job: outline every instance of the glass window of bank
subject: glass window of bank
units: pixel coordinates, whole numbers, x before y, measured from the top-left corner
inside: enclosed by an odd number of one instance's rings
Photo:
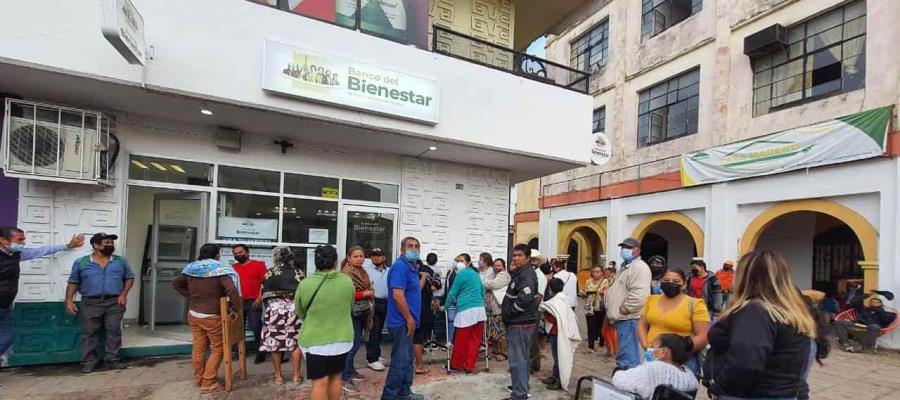
[[[788,28],[788,44],[786,48],[776,50],[771,53],[752,58],[754,116],[763,115],[778,109],[788,107],[813,99],[863,88],[865,83],[866,1],[860,0],[835,9]]]

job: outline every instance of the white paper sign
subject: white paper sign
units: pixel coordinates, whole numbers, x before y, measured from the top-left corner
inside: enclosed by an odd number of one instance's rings
[[[103,35],[124,58],[131,64],[137,64],[144,65],[146,57],[146,47],[144,33],[144,24],[142,16],[130,0],[103,0],[101,4],[102,10],[102,22],[101,31]]]
[[[272,241],[276,241],[278,237],[278,219],[258,219],[250,218],[220,217],[218,220],[217,235],[219,239],[226,240]]]
[[[435,81],[379,67],[340,58],[267,40],[265,44],[263,90],[384,114],[400,117],[436,125],[439,115],[439,86]]]
[[[315,249],[309,248],[307,251],[307,259],[306,257],[307,265],[306,269],[308,277],[315,273],[316,269],[314,259],[315,261]]]
[[[329,243],[329,229],[325,229],[309,228],[309,243],[314,243],[325,244]]]

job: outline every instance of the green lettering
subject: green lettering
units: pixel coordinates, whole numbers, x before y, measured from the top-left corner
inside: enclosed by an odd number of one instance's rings
[[[390,97],[395,100],[397,100],[399,95],[399,91],[395,89],[391,89],[390,92]]]
[[[359,79],[355,77],[349,75],[348,80],[348,89],[354,91],[356,91],[360,90],[359,87]]]

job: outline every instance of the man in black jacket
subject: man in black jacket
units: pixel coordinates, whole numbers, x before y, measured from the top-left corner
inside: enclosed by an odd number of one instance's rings
[[[836,330],[840,346],[844,351],[852,352],[856,350],[848,343],[848,334],[851,329],[858,326],[861,328],[865,326],[866,333],[863,342],[863,352],[873,352],[877,339],[880,335],[882,329],[890,325],[897,317],[897,313],[892,311],[886,310],[881,296],[888,298],[892,298],[893,294],[889,292],[876,292],[877,294],[869,298],[867,307],[862,307],[861,304],[851,304],[857,311],[857,316],[855,321],[836,321]]]
[[[510,272],[510,282],[501,306],[502,312],[502,319],[507,328],[508,350],[509,367],[511,376],[511,400],[526,400],[528,396],[529,364],[530,356],[529,342],[534,332],[537,319],[538,321],[537,276],[535,270],[530,267],[529,261],[530,248],[523,244],[519,244],[514,247]]]
[[[723,305],[721,285],[715,275],[708,272],[706,264],[703,260],[693,260],[690,265],[691,267],[691,274],[688,278],[685,291],[689,296],[697,298],[703,299],[710,313],[710,317],[714,319],[716,315],[722,311]]]

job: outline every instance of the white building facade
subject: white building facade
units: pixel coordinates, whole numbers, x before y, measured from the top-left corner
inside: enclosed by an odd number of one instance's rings
[[[291,246],[301,268],[314,269],[307,260],[316,245],[335,244],[341,254],[350,246],[379,247],[395,259],[401,238],[414,235],[422,241],[423,253],[435,252],[443,264],[461,252],[505,254],[508,246],[509,194],[513,183],[588,163],[591,99],[576,87],[588,81],[536,80],[515,67],[517,53],[507,49],[528,42],[583,1],[567,1],[549,13],[556,21],[542,21],[535,2],[498,0],[407,2],[404,17],[390,16],[394,31],[366,32],[364,27],[343,27],[331,1],[330,17],[291,9],[284,1],[206,0],[178,3],[135,0],[124,18],[131,18],[130,45],[139,37],[144,65],[129,64],[101,33],[104,17],[98,4],[79,2],[28,2],[0,6],[3,15],[16,15],[0,27],[0,92],[5,99],[3,222],[25,229],[29,247],[62,242],[74,234],[118,234],[117,254],[127,258],[138,277],[130,294],[124,347],[135,355],[184,351],[191,338],[184,328],[184,302],[171,290],[170,280],[203,242],[221,243],[223,260],[230,260],[230,244],[247,243],[254,257],[268,261],[273,246]],[[71,360],[78,350],[76,328],[60,307],[73,261],[89,252],[89,247],[22,264],[13,364]],[[72,174],[61,173],[77,148],[91,161]],[[414,18],[420,18],[417,39],[412,39]],[[103,1],[114,9],[127,1]],[[409,37],[390,37],[403,30]]]
[[[593,1],[569,17],[548,39],[547,57],[592,72],[590,92],[594,97],[594,132],[604,132],[612,148],[608,163],[560,173],[519,185],[519,203],[527,191],[539,192],[539,200],[529,208],[517,208],[516,241],[537,240],[542,253],[569,256],[570,268],[579,270],[618,259],[616,244],[629,235],[642,239],[643,256],[664,255],[671,265],[687,269],[692,258],[704,259],[712,271],[756,248],[780,251],[790,265],[795,283],[802,289],[817,289],[840,299],[854,279],[864,283],[866,290],[877,289],[900,293],[900,252],[897,248],[900,220],[900,166],[897,125],[897,106],[900,101],[900,58],[891,49],[900,32],[900,4],[889,1],[809,1],[805,0],[741,1],[633,1]],[[794,132],[826,129],[836,119],[886,109],[890,111],[883,121],[876,151],[858,159],[821,158],[816,164],[740,173],[705,183],[694,183],[683,165],[692,157],[703,157],[730,145],[753,145]],[[882,336],[882,344],[900,347],[900,333]],[[771,48],[755,49],[761,42]]]

